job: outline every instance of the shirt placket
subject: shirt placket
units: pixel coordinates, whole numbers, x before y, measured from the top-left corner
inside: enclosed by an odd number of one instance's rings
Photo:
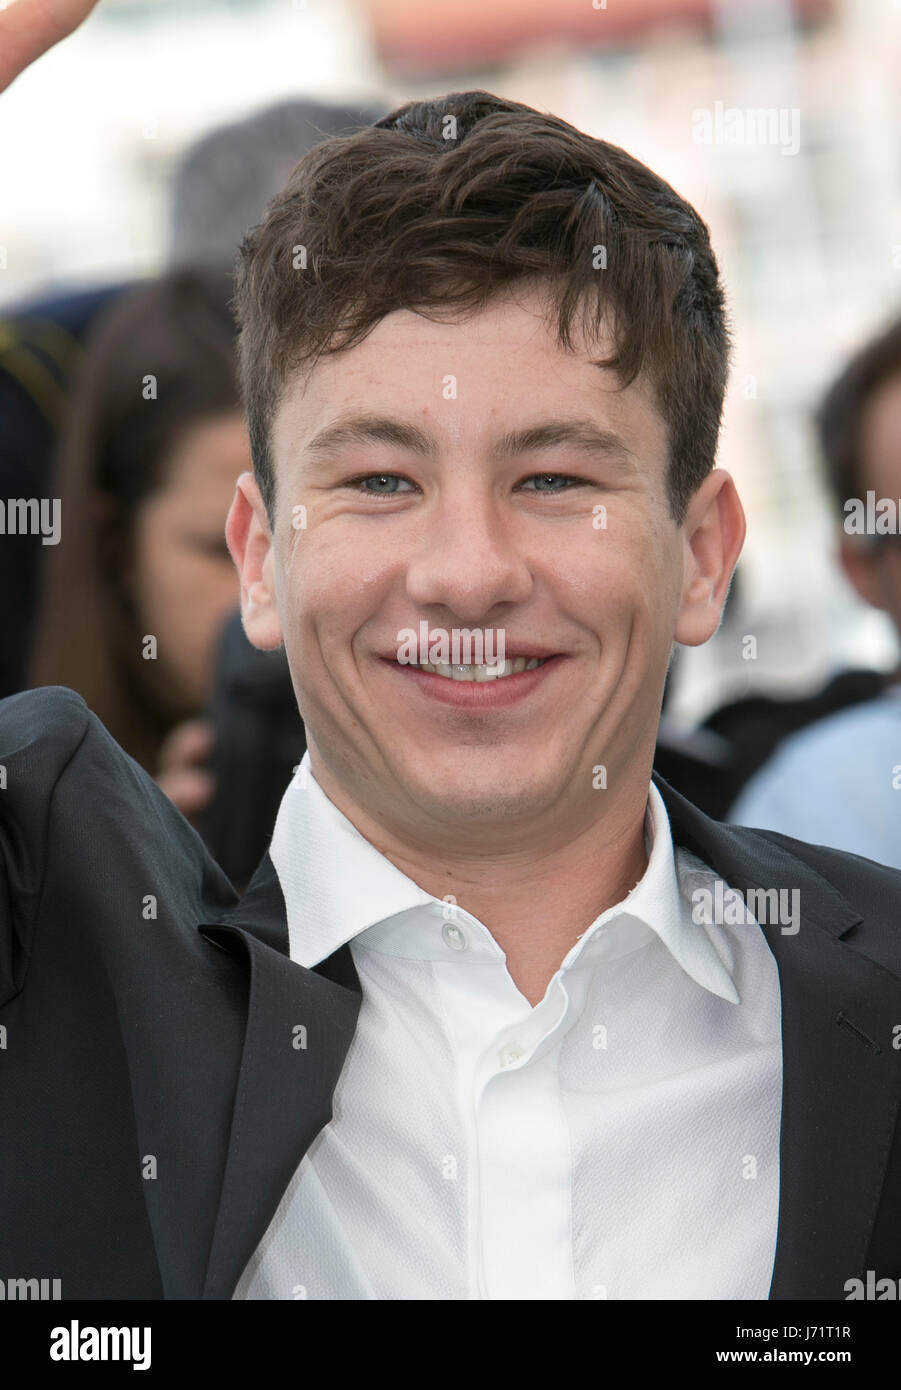
[[[571,1216],[571,1155],[569,1134],[560,1094],[558,1069],[561,1028],[570,1000],[558,975],[540,1004],[519,1022],[502,1029],[479,1056],[473,1072],[472,1091],[473,1128],[476,1140],[473,1201],[475,1205],[477,1298],[483,1299],[566,1299],[574,1297]]]

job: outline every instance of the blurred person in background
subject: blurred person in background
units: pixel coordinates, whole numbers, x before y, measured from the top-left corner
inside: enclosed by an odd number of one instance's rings
[[[224,539],[224,524],[237,476],[250,465],[250,450],[236,376],[235,325],[229,305],[233,281],[226,271],[181,269],[123,294],[104,314],[89,338],[60,442],[57,477],[62,517],[61,542],[48,550],[28,685],[65,685],[80,693],[126,751],[151,773],[157,775],[164,741],[176,726],[203,710],[211,692],[217,641],[224,621],[238,601],[238,587]],[[182,770],[171,788],[179,805],[189,813],[207,794],[203,772]]]
[[[298,98],[283,101],[204,134],[182,156],[174,171],[167,251],[169,269],[193,265],[230,270],[242,235],[262,216],[265,204],[283,185],[298,158],[325,139],[375,121],[385,108],[353,107]],[[0,312],[0,497],[45,497],[51,488],[52,455],[66,409],[66,399],[93,325],[113,301],[139,281],[118,281],[75,292],[56,287]],[[6,535],[0,548],[0,592],[16,599],[3,605],[0,627],[0,697],[19,691],[25,683],[40,583],[40,567],[47,552],[38,535]],[[187,731],[187,739],[173,750],[179,759],[186,750],[195,755],[201,746],[194,731]]]
[[[266,204],[284,185],[300,157],[326,139],[350,133],[377,120],[388,109],[383,106],[352,106],[304,99],[291,99],[278,102],[248,117],[214,128],[191,145],[181,159],[174,173],[169,231],[168,260],[171,267],[200,264],[232,267],[242,236],[262,218]]]
[[[730,810],[729,820],[855,853],[901,869],[901,667],[886,673],[853,673],[869,680],[871,697],[819,720],[783,741],[774,755],[749,782]],[[896,522],[901,500],[901,318],[893,322],[853,357],[826,393],[815,418],[826,478],[838,515],[838,558],[846,576],[864,602],[888,614],[901,640],[901,538],[896,527],[881,534],[866,522],[868,492],[873,495],[871,518],[880,499],[887,499]],[[855,517],[859,511],[868,530],[857,532]]]

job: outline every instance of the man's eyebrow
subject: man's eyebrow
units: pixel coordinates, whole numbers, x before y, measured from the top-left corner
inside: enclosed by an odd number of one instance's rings
[[[437,454],[437,442],[428,434],[417,426],[394,418],[375,415],[355,415],[341,418],[315,435],[303,449],[303,454],[310,458],[322,457],[335,450],[350,444],[363,444],[380,443],[393,445],[424,456]]]
[[[522,454],[560,446],[575,448],[587,453],[602,454],[628,466],[634,464],[635,456],[622,439],[614,432],[601,428],[589,420],[560,419],[548,421],[505,433],[491,449],[491,455],[496,460],[511,458]]]
[[[493,461],[506,460],[522,454],[539,452],[543,449],[566,446],[588,453],[601,454],[628,466],[635,462],[633,453],[618,435],[584,419],[558,419],[545,421],[504,433],[490,448],[489,454]],[[386,444],[405,449],[424,457],[436,456],[439,451],[438,440],[415,424],[391,417],[368,414],[342,417],[317,433],[303,449],[304,456],[313,461],[345,446],[355,444]]]

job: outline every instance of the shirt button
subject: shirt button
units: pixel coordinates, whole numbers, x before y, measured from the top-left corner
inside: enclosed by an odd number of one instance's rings
[[[446,945],[451,949],[457,951],[464,951],[467,947],[466,937],[460,927],[452,923],[445,923],[442,928],[442,937]]]
[[[499,1055],[500,1064],[503,1068],[511,1065],[520,1059],[524,1055],[522,1050],[517,1044],[509,1044],[502,1049]]]

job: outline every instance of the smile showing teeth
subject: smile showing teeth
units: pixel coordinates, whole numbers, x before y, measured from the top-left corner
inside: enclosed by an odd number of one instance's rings
[[[494,665],[479,664],[471,665],[457,664],[453,665],[443,664],[417,663],[417,670],[455,680],[482,683],[499,679],[528,670],[534,669],[543,664],[546,659],[528,658],[521,657]]]

